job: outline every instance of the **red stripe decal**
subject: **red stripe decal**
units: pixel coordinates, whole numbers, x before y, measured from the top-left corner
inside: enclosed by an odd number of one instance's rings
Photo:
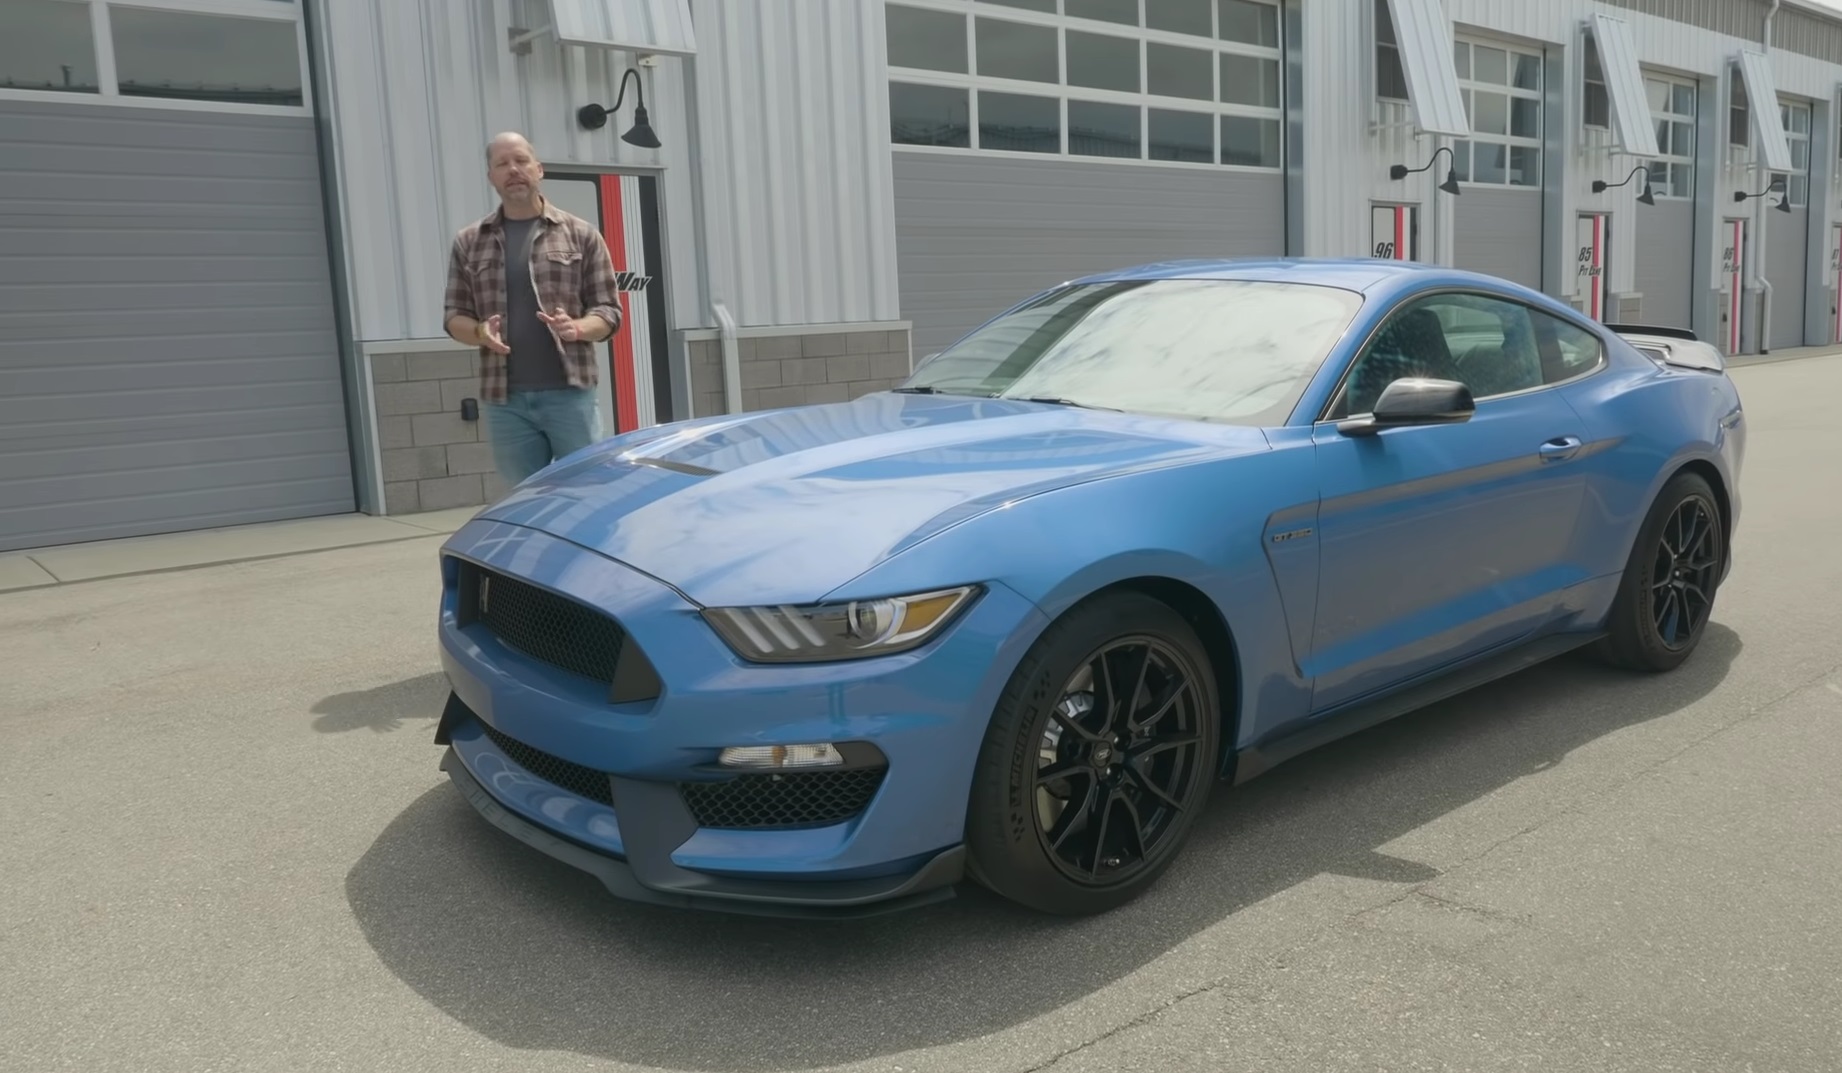
[[[622,290],[617,296],[623,324],[614,336],[611,347],[615,397],[616,431],[623,433],[638,428],[630,293]],[[628,271],[621,180],[619,175],[602,175],[600,179],[601,208],[604,225],[604,234],[615,271]]]
[[[1408,209],[1404,206],[1395,206],[1395,260],[1408,260],[1406,245],[1406,225]]]
[[[1603,294],[1604,290],[1603,249],[1603,235],[1604,215],[1594,215],[1593,238],[1592,315],[1595,320],[1603,320]]]

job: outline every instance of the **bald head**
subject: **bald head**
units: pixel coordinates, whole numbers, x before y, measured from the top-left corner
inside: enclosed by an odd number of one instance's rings
[[[507,131],[496,135],[487,144],[488,177],[491,184],[500,196],[509,216],[520,218],[535,215],[541,203],[540,184],[544,170],[530,142],[520,133]]]
[[[518,149],[535,158],[535,149],[525,136],[515,131],[507,131],[496,134],[486,145],[486,157],[489,167],[494,161],[495,154],[503,150]]]

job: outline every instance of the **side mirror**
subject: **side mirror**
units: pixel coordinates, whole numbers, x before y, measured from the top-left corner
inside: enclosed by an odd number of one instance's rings
[[[1383,391],[1371,414],[1352,417],[1339,423],[1338,431],[1347,436],[1372,436],[1386,428],[1464,423],[1476,413],[1474,400],[1468,386],[1456,381],[1414,378],[1402,378],[1394,381]]]

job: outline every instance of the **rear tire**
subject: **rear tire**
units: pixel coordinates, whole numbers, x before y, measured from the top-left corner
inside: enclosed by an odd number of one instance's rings
[[[1050,627],[1021,661],[999,701],[979,755],[969,806],[967,833],[971,876],[997,894],[1039,911],[1062,915],[1085,915],[1108,911],[1143,894],[1174,860],[1205,803],[1219,767],[1220,711],[1214,668],[1196,632],[1170,607],[1141,593],[1117,591],[1077,607]]]
[[[1725,525],[1716,496],[1704,477],[1685,471],[1672,478],[1659,493],[1640,530],[1607,621],[1607,636],[1596,645],[1596,653],[1611,665],[1638,671],[1663,672],[1680,666],[1700,643],[1711,615],[1727,552]]]

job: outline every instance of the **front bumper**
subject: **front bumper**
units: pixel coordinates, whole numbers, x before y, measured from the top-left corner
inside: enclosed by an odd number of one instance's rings
[[[443,547],[444,586],[439,627],[442,660],[453,691],[435,740],[448,748],[441,766],[484,818],[533,847],[596,876],[617,896],[653,903],[771,915],[832,916],[886,912],[950,896],[963,871],[964,812],[973,769],[991,709],[1021,651],[1045,623],[1035,607],[1001,586],[993,588],[929,647],[887,658],[826,665],[760,666],[736,658],[679,593],[626,566],[536,530],[476,519]],[[458,579],[463,564],[541,587],[616,621],[657,678],[649,696],[616,701],[604,685],[520,651],[463,612]],[[688,796],[730,776],[713,765],[722,747],[810,742],[847,743],[882,769],[862,806],[812,822],[785,822],[752,828],[738,820],[713,820],[706,795],[695,809]]]
[[[937,853],[911,875],[858,880],[793,882],[734,879],[698,873],[677,866],[670,859],[671,830],[682,831],[688,812],[680,817],[642,782],[621,791],[622,780],[613,780],[618,801],[636,804],[635,812],[654,812],[634,827],[661,835],[646,849],[624,860],[563,838],[503,807],[475,778],[450,745],[440,763],[462,795],[489,823],[546,855],[596,877],[615,897],[660,906],[787,918],[849,918],[894,912],[952,898],[954,885],[963,878],[964,848],[959,845]]]

